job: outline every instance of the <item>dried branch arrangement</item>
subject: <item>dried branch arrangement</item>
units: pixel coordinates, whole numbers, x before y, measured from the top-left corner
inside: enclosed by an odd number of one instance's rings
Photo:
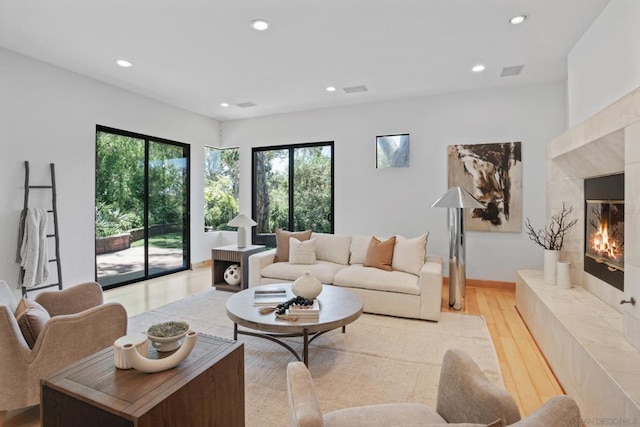
[[[527,229],[527,233],[530,239],[537,244],[545,249],[552,250],[558,250],[562,249],[567,231],[569,229],[577,223],[577,219],[568,220],[568,216],[573,212],[573,208],[571,207],[567,209],[563,203],[561,212],[552,216],[551,219],[551,223],[545,228],[536,231],[532,226],[528,217],[525,225]]]

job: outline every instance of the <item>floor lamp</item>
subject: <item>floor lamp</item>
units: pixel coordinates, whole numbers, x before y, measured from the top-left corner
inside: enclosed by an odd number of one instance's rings
[[[460,187],[452,187],[441,197],[430,206],[435,207],[448,208],[449,218],[449,305],[456,310],[462,309],[464,305],[465,290],[466,284],[466,274],[465,267],[466,259],[462,208],[484,208],[484,206],[468,192],[464,189]]]

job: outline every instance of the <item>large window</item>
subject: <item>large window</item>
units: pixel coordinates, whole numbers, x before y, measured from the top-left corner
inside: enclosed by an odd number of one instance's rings
[[[252,217],[258,224],[254,229],[254,243],[275,247],[275,229],[279,228],[294,231],[310,229],[316,232],[334,233],[333,142],[316,143],[254,148],[252,161],[253,165]]]
[[[96,240],[96,280],[106,288],[138,281],[189,268],[189,145],[119,130],[98,126],[96,133],[96,220],[95,224]]]
[[[236,228],[227,226],[227,223],[239,213],[239,148],[225,148],[205,147],[204,157],[205,161],[204,176],[204,193],[205,205],[204,209],[205,223],[205,231],[224,230],[232,230]]]

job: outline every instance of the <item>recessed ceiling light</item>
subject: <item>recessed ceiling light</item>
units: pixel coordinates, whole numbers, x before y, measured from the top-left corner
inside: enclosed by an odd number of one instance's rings
[[[133,64],[130,62],[126,60],[122,59],[117,59],[119,60],[116,60],[117,65],[118,65],[121,67],[127,68],[132,67]]]
[[[268,29],[270,25],[267,21],[260,19],[256,19],[251,22],[251,27],[256,30],[259,31],[263,31]]]
[[[527,15],[523,14],[521,14],[516,16],[515,16],[510,19],[509,22],[514,25],[522,24],[527,18]]]
[[[472,67],[472,71],[477,73],[480,72],[484,71],[486,67],[485,66],[481,64],[478,64]]]
[[[228,107],[231,105],[225,102],[224,102],[219,105],[222,107]]]
[[[330,92],[334,92],[336,91],[336,87],[331,86],[327,86],[329,87],[326,87],[326,91]]]

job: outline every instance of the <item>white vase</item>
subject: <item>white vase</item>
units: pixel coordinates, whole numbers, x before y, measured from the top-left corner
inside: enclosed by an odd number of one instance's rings
[[[183,344],[179,349],[169,356],[159,359],[150,359],[140,354],[132,344],[126,344],[123,348],[123,353],[127,364],[137,370],[146,373],[153,373],[162,371],[173,368],[183,361],[191,352],[196,343],[197,337],[197,333],[193,331],[189,331],[186,336]]]
[[[549,250],[545,249],[544,254],[544,279],[545,283],[552,285],[556,285],[557,268],[557,264],[559,259],[560,251],[558,250]]]
[[[148,345],[147,347],[148,338],[146,334],[138,333],[140,334],[131,334],[120,337],[114,343],[114,363],[117,368],[122,369],[131,369],[132,367],[127,361],[124,355],[124,351],[123,349],[125,345],[130,345],[135,347],[140,354],[146,357],[148,353]]]
[[[566,261],[557,261],[557,286],[562,289],[570,289],[571,287],[570,262]]]
[[[304,274],[295,280],[292,286],[292,291],[296,296],[300,296],[306,299],[310,300],[315,298],[321,293],[322,289],[322,283],[316,278],[310,274],[307,270]]]

